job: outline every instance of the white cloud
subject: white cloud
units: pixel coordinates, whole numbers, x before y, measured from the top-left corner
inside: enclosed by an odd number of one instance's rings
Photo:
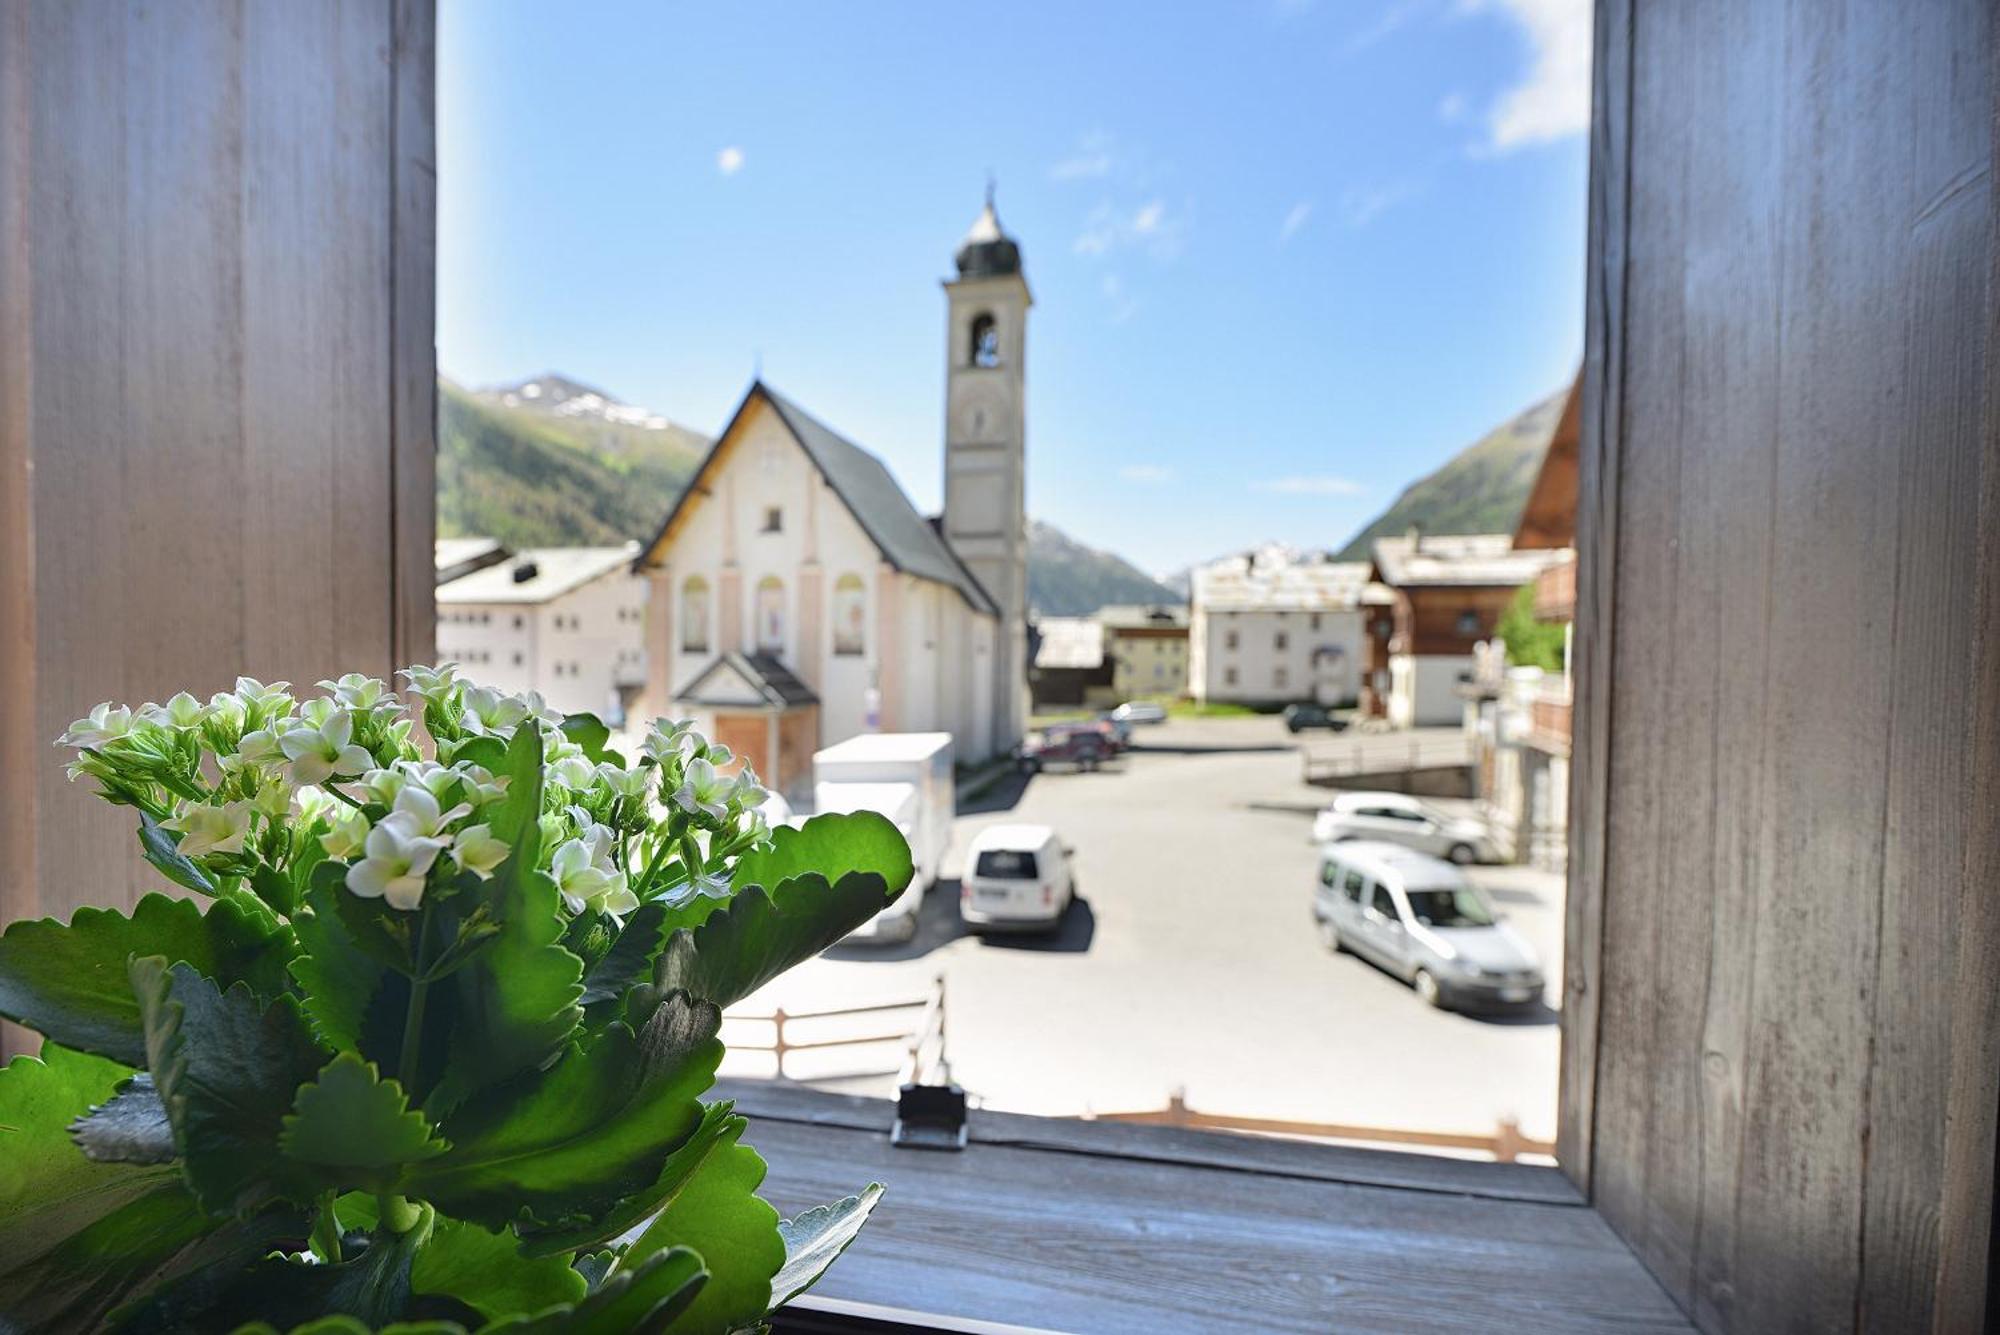
[[[1163,200],[1154,198],[1128,211],[1106,202],[1098,205],[1085,220],[1084,228],[1073,241],[1074,252],[1088,256],[1104,256],[1124,246],[1142,247],[1157,260],[1169,260],[1178,255],[1186,225],[1184,215],[1171,211]]]
[[[1341,204],[1341,214],[1348,226],[1358,229],[1366,226],[1379,216],[1407,200],[1417,193],[1417,185],[1407,180],[1373,186],[1352,188],[1343,193]]]
[[[1118,470],[1118,476],[1126,481],[1144,485],[1162,485],[1171,481],[1174,475],[1171,469],[1155,464],[1135,464],[1122,467]]]
[[[1158,233],[1164,214],[1164,205],[1162,201],[1153,200],[1139,208],[1132,218],[1132,231],[1141,236],[1150,236]]]
[[[1353,33],[1343,45],[1343,55],[1352,56],[1364,51],[1385,39],[1404,26],[1423,6],[1423,0],[1392,0],[1371,23]]]
[[[1463,120],[1468,110],[1468,99],[1462,91],[1453,91],[1439,101],[1436,111],[1439,120],[1446,124],[1456,124]]]
[[[1489,149],[1500,153],[1585,132],[1589,127],[1592,44],[1591,0],[1481,0],[1481,4],[1495,3],[1524,30],[1532,51],[1531,65],[1522,81],[1502,94],[1488,114]]]
[[[1084,136],[1073,153],[1056,163],[1049,173],[1054,181],[1069,181],[1104,177],[1112,172],[1114,165],[1111,137],[1100,130]]]
[[[1301,201],[1293,206],[1287,213],[1281,225],[1279,240],[1281,244],[1289,241],[1305,224],[1311,215],[1313,207],[1310,201]]]
[[[745,155],[742,147],[731,145],[723,148],[716,154],[716,167],[723,176],[732,176],[742,168],[745,162]]]
[[[1361,484],[1350,479],[1329,475],[1296,475],[1250,483],[1251,490],[1275,494],[1301,496],[1345,496],[1358,494],[1365,490]]]

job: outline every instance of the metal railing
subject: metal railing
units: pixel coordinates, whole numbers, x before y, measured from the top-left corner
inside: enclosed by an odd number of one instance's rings
[[[897,1044],[913,1050],[935,1010],[941,1052],[942,1032],[942,979],[927,995],[863,1005],[802,1010],[777,1007],[767,1013],[728,1012],[725,1020],[771,1025],[771,1039],[765,1042],[732,1038],[727,1045],[733,1050],[773,1053],[776,1078],[787,1079],[786,1058],[790,1053],[872,1045]],[[911,1029],[900,1025],[890,1031],[800,1037],[791,1029],[795,1024],[840,1018],[916,1011],[921,1008],[924,1015],[917,1022],[914,1039]]]
[[[1448,736],[1414,734],[1401,738],[1376,733],[1365,737],[1301,748],[1303,779],[1310,784],[1349,775],[1404,772],[1471,764],[1471,748],[1461,733]]]
[[[1188,1107],[1183,1089],[1176,1088],[1164,1109],[1140,1111],[1085,1113],[1085,1120],[1106,1120],[1254,1134],[1471,1151],[1491,1156],[1497,1162],[1512,1163],[1524,1155],[1554,1156],[1555,1144],[1524,1135],[1516,1118],[1501,1118],[1492,1134],[1441,1132],[1206,1113]]]

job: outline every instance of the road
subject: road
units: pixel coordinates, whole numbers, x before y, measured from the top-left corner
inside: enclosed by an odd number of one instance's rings
[[[1402,984],[1352,956],[1330,956],[1315,940],[1308,906],[1317,862],[1308,837],[1311,806],[1326,794],[1301,785],[1298,751],[1274,719],[1179,721],[1138,731],[1139,748],[1109,770],[1009,780],[961,814],[942,880],[925,902],[918,938],[904,947],[842,946],[784,976],[737,1008],[740,1014],[864,1004],[921,993],[938,974],[946,977],[952,1074],[986,1107],[1051,1115],[1159,1108],[1177,1086],[1201,1112],[1488,1134],[1502,1116],[1515,1116],[1530,1137],[1554,1137],[1558,1039],[1553,1009],[1498,1021],[1430,1010]],[[1075,848],[1079,900],[1057,935],[1047,941],[968,937],[957,916],[958,855],[979,826],[1016,819],[1053,824]],[[1550,978],[1560,978],[1561,879],[1511,866],[1473,873],[1542,955]],[[788,1074],[854,1092],[889,1093],[898,1049],[890,1044],[797,1052],[787,1059]],[[894,1030],[896,1016],[818,1021],[821,1036]],[[769,1074],[769,1054],[734,1052],[724,1073]],[[726,1037],[767,1041],[770,1025],[732,1019]],[[811,1023],[793,1022],[792,1039],[813,1035]]]

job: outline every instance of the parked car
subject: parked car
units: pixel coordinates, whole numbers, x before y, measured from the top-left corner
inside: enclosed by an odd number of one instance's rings
[[[1164,723],[1168,717],[1164,706],[1148,701],[1131,701],[1119,705],[1111,711],[1111,718],[1135,725],[1151,725]]]
[[[1108,730],[1118,751],[1129,749],[1133,725],[1129,720],[1117,718],[1113,712],[1106,712],[1096,721]]]
[[[969,845],[961,889],[961,917],[975,931],[1052,931],[1060,924],[1074,897],[1075,881],[1069,857],[1073,851],[1062,844],[1052,828],[1036,824],[1005,824],[986,828],[976,834]]]
[[[1106,733],[1091,725],[1053,725],[1027,737],[1018,751],[1018,762],[1023,771],[1036,772],[1050,765],[1070,765],[1080,770],[1094,770],[1113,756],[1114,750]]]
[[[1501,919],[1484,894],[1449,863],[1399,845],[1376,842],[1332,844],[1323,850],[1312,909],[1323,944],[1334,952],[1352,951],[1411,984],[1421,999],[1434,1007],[1471,1009],[1531,1005],[1541,1000],[1546,980],[1533,948]]]
[[[1313,840],[1321,845],[1346,840],[1377,840],[1398,844],[1463,865],[1493,858],[1492,840],[1486,827],[1479,821],[1448,816],[1407,795],[1389,792],[1354,792],[1341,794],[1314,818]]]
[[[1315,703],[1297,703],[1285,707],[1282,716],[1287,730],[1295,734],[1308,729],[1322,728],[1337,732],[1345,730],[1349,721],[1343,716],[1338,715],[1329,707]]]

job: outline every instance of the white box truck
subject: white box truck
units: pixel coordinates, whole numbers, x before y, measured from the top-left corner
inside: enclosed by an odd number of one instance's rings
[[[908,941],[915,935],[923,896],[937,878],[950,841],[955,814],[955,782],[951,733],[864,733],[817,752],[813,758],[816,813],[874,811],[894,822],[909,842],[916,870],[910,889],[850,937],[861,940]]]

